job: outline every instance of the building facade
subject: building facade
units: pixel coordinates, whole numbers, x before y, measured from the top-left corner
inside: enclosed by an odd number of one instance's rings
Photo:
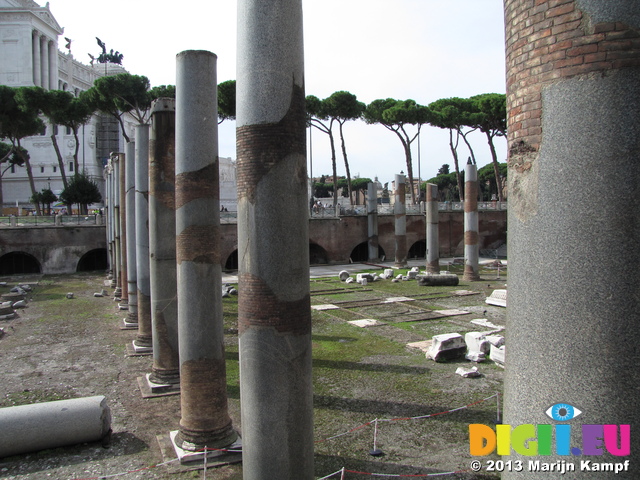
[[[38,86],[48,90],[57,89],[71,92],[76,96],[91,87],[97,78],[127,71],[120,65],[112,64],[85,65],[72,56],[70,42],[66,41],[66,53],[59,50],[64,30],[58,23],[50,11],[48,1],[44,7],[31,0],[0,0],[0,84],[12,87]],[[29,152],[37,192],[47,187],[58,195],[63,188],[60,169],[51,137],[55,133],[63,157],[66,175],[74,175],[73,154],[75,150],[75,138],[69,129],[48,124],[41,135],[25,138],[21,144]],[[102,169],[112,151],[123,151],[123,141],[116,121],[104,115],[95,115],[79,132],[78,164],[80,169],[96,182],[104,194]],[[4,206],[28,206],[31,195],[25,168],[16,166],[5,169],[5,165],[1,168]]]

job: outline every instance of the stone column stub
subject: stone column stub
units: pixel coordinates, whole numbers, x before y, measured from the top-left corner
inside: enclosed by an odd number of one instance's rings
[[[439,254],[439,213],[438,190],[438,186],[427,182],[426,187],[426,239],[427,243],[426,262],[426,273],[440,273]]]
[[[395,267],[407,267],[407,252],[406,223],[406,177],[402,174],[395,174],[395,199],[394,206],[395,228]]]
[[[466,164],[465,171],[464,216],[464,267],[463,280],[468,281],[475,281],[480,280],[479,271],[479,229],[478,206],[478,193],[477,166],[474,164]]]

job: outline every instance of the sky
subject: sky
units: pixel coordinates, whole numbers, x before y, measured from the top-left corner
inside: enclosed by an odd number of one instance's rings
[[[505,93],[504,22],[503,0],[325,0],[302,0],[304,17],[306,94],[326,98],[336,91],[347,90],[365,104],[380,98],[412,99],[423,106],[441,98],[466,97],[484,93]],[[107,51],[113,49],[123,54],[123,65],[130,73],[148,76],[152,86],[175,83],[175,59],[177,52],[192,49],[213,51],[217,56],[217,83],[236,78],[236,42],[237,2],[233,0],[170,2],[154,0],[111,0],[107,2],[89,2],[85,0],[50,0],[50,10],[64,30],[59,42],[59,49],[64,49],[64,36],[72,39],[71,51],[75,58],[85,63],[89,62],[89,53],[97,57],[101,50],[94,37],[99,37],[106,45]],[[404,152],[397,136],[382,126],[356,121],[345,124],[345,141],[352,177],[378,177],[382,183],[391,182],[396,174],[406,170]],[[453,167],[448,131],[425,125],[420,136],[419,163],[417,141],[413,143],[414,176],[429,179],[446,163]],[[328,136],[314,129],[308,158],[313,176],[331,175],[331,160]],[[235,123],[225,121],[219,128],[219,156],[235,158]],[[492,161],[485,135],[475,132],[470,137],[479,168]],[[497,139],[498,161],[506,162],[506,141]],[[338,155],[338,175],[345,175],[344,161]],[[460,157],[465,160],[469,155],[468,150],[460,149]]]

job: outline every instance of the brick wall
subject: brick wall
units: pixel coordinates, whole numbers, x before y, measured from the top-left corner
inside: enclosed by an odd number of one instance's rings
[[[538,151],[541,142],[543,126],[541,122],[542,89],[547,85],[579,75],[596,74],[627,67],[640,65],[640,33],[623,23],[618,22],[594,24],[587,14],[579,9],[575,0],[505,0],[508,132],[508,139],[511,155]]]

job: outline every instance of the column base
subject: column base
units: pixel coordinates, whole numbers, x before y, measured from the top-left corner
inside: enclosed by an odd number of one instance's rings
[[[232,463],[238,463],[242,461],[242,441],[239,435],[235,442],[225,448],[210,450],[206,452],[202,451],[194,451],[184,450],[176,444],[176,438],[179,432],[179,430],[169,432],[169,436],[174,449],[175,453],[181,464],[193,464],[195,463],[204,464],[204,459],[206,454],[207,466],[220,466]]]
[[[125,301],[118,304],[119,311],[120,310],[128,310],[129,308],[128,303]]]
[[[143,346],[137,345],[135,339],[131,344],[127,344],[126,348],[127,356],[143,356],[152,355],[153,351],[152,346]]]
[[[136,331],[139,327],[138,323],[136,321],[135,323],[130,321],[129,318],[125,317],[124,319],[123,317],[123,325],[119,328],[122,330],[133,330],[134,328]]]
[[[180,394],[180,384],[158,384],[151,381],[150,378],[151,373],[147,373],[144,377],[138,377],[137,380],[143,398],[148,398],[164,396],[176,395]]]

